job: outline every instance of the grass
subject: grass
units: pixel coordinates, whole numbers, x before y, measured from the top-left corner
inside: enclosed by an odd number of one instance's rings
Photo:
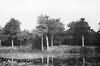
[[[71,57],[75,56],[79,56],[79,50],[80,47],[76,46],[76,48],[78,51],[78,52],[72,53],[74,52],[70,53],[69,51],[75,47],[67,46],[56,46],[58,47],[54,47],[50,48],[52,49],[51,51],[49,47],[49,51],[47,50],[48,51],[43,51],[35,49],[31,50],[33,49],[22,47],[23,48],[15,47],[13,49],[10,47],[1,47],[0,50],[0,57],[13,58],[11,57],[16,58],[22,59],[25,58],[27,59],[28,57],[30,59],[35,58],[39,58],[43,56],[52,56],[57,57],[66,58],[70,56],[73,56]],[[74,48],[74,50],[75,50],[75,49]]]

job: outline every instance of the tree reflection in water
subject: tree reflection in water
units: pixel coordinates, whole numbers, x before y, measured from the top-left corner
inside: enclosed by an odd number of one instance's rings
[[[63,59],[58,57],[56,58],[49,57],[49,59],[47,62],[47,57],[42,58],[44,59],[38,58],[39,59],[34,59],[28,60],[30,59],[14,59],[15,63],[14,62],[14,66],[32,66],[30,65],[37,66],[83,66],[82,64],[83,60],[82,62],[82,57],[78,57],[74,58],[76,57],[68,58],[63,58]],[[86,57],[86,61],[85,66],[100,66],[100,57]],[[6,59],[2,58],[0,58],[0,66],[11,66],[11,62],[10,64],[11,59],[7,58]],[[53,62],[52,60],[53,58]]]

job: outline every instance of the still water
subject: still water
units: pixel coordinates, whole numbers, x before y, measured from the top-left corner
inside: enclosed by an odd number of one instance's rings
[[[1,53],[0,56],[0,66],[100,66],[100,56],[95,56],[95,53],[88,49],[86,50],[86,48],[81,48],[80,51],[79,51],[76,52],[75,48],[74,51],[69,52],[71,53],[67,52],[58,52],[50,53],[46,52],[46,53],[41,52],[37,53],[24,53],[20,52],[22,53],[15,51],[10,53],[3,53],[5,54]],[[88,50],[88,53],[87,51]]]
[[[65,55],[67,56],[62,55],[64,56],[58,56],[52,57],[54,56],[48,56],[42,57],[35,59],[21,59],[7,58],[0,58],[0,66],[100,66],[100,57],[94,56],[96,57],[83,57],[76,55],[78,56],[74,55],[76,56],[72,55],[74,56],[70,55],[70,56]]]

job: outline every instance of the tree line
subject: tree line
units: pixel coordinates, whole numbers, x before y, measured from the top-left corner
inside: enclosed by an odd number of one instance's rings
[[[9,22],[8,21],[4,27],[0,29],[0,34],[1,46],[11,46],[11,40],[15,41],[14,42],[14,46],[31,46],[33,50],[34,49],[41,49],[43,50],[45,48],[52,47],[58,45],[82,45],[82,36],[84,36],[84,39],[85,45],[96,46],[100,46],[99,43],[100,45],[100,31],[98,30],[97,32],[92,29],[91,28],[88,23],[88,22],[85,21],[85,18],[79,18],[81,19],[77,21],[73,21],[66,25],[70,28],[66,30],[65,31],[65,27],[64,25],[59,18],[52,18],[48,16],[42,15],[37,18],[38,19],[37,21],[38,25],[35,29],[30,32],[26,30],[22,31],[21,32],[20,25],[20,21],[15,19],[16,18],[11,18]]]

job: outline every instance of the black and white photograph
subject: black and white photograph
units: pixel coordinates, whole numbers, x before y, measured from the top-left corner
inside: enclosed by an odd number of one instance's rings
[[[0,66],[100,66],[100,0],[0,0]]]

